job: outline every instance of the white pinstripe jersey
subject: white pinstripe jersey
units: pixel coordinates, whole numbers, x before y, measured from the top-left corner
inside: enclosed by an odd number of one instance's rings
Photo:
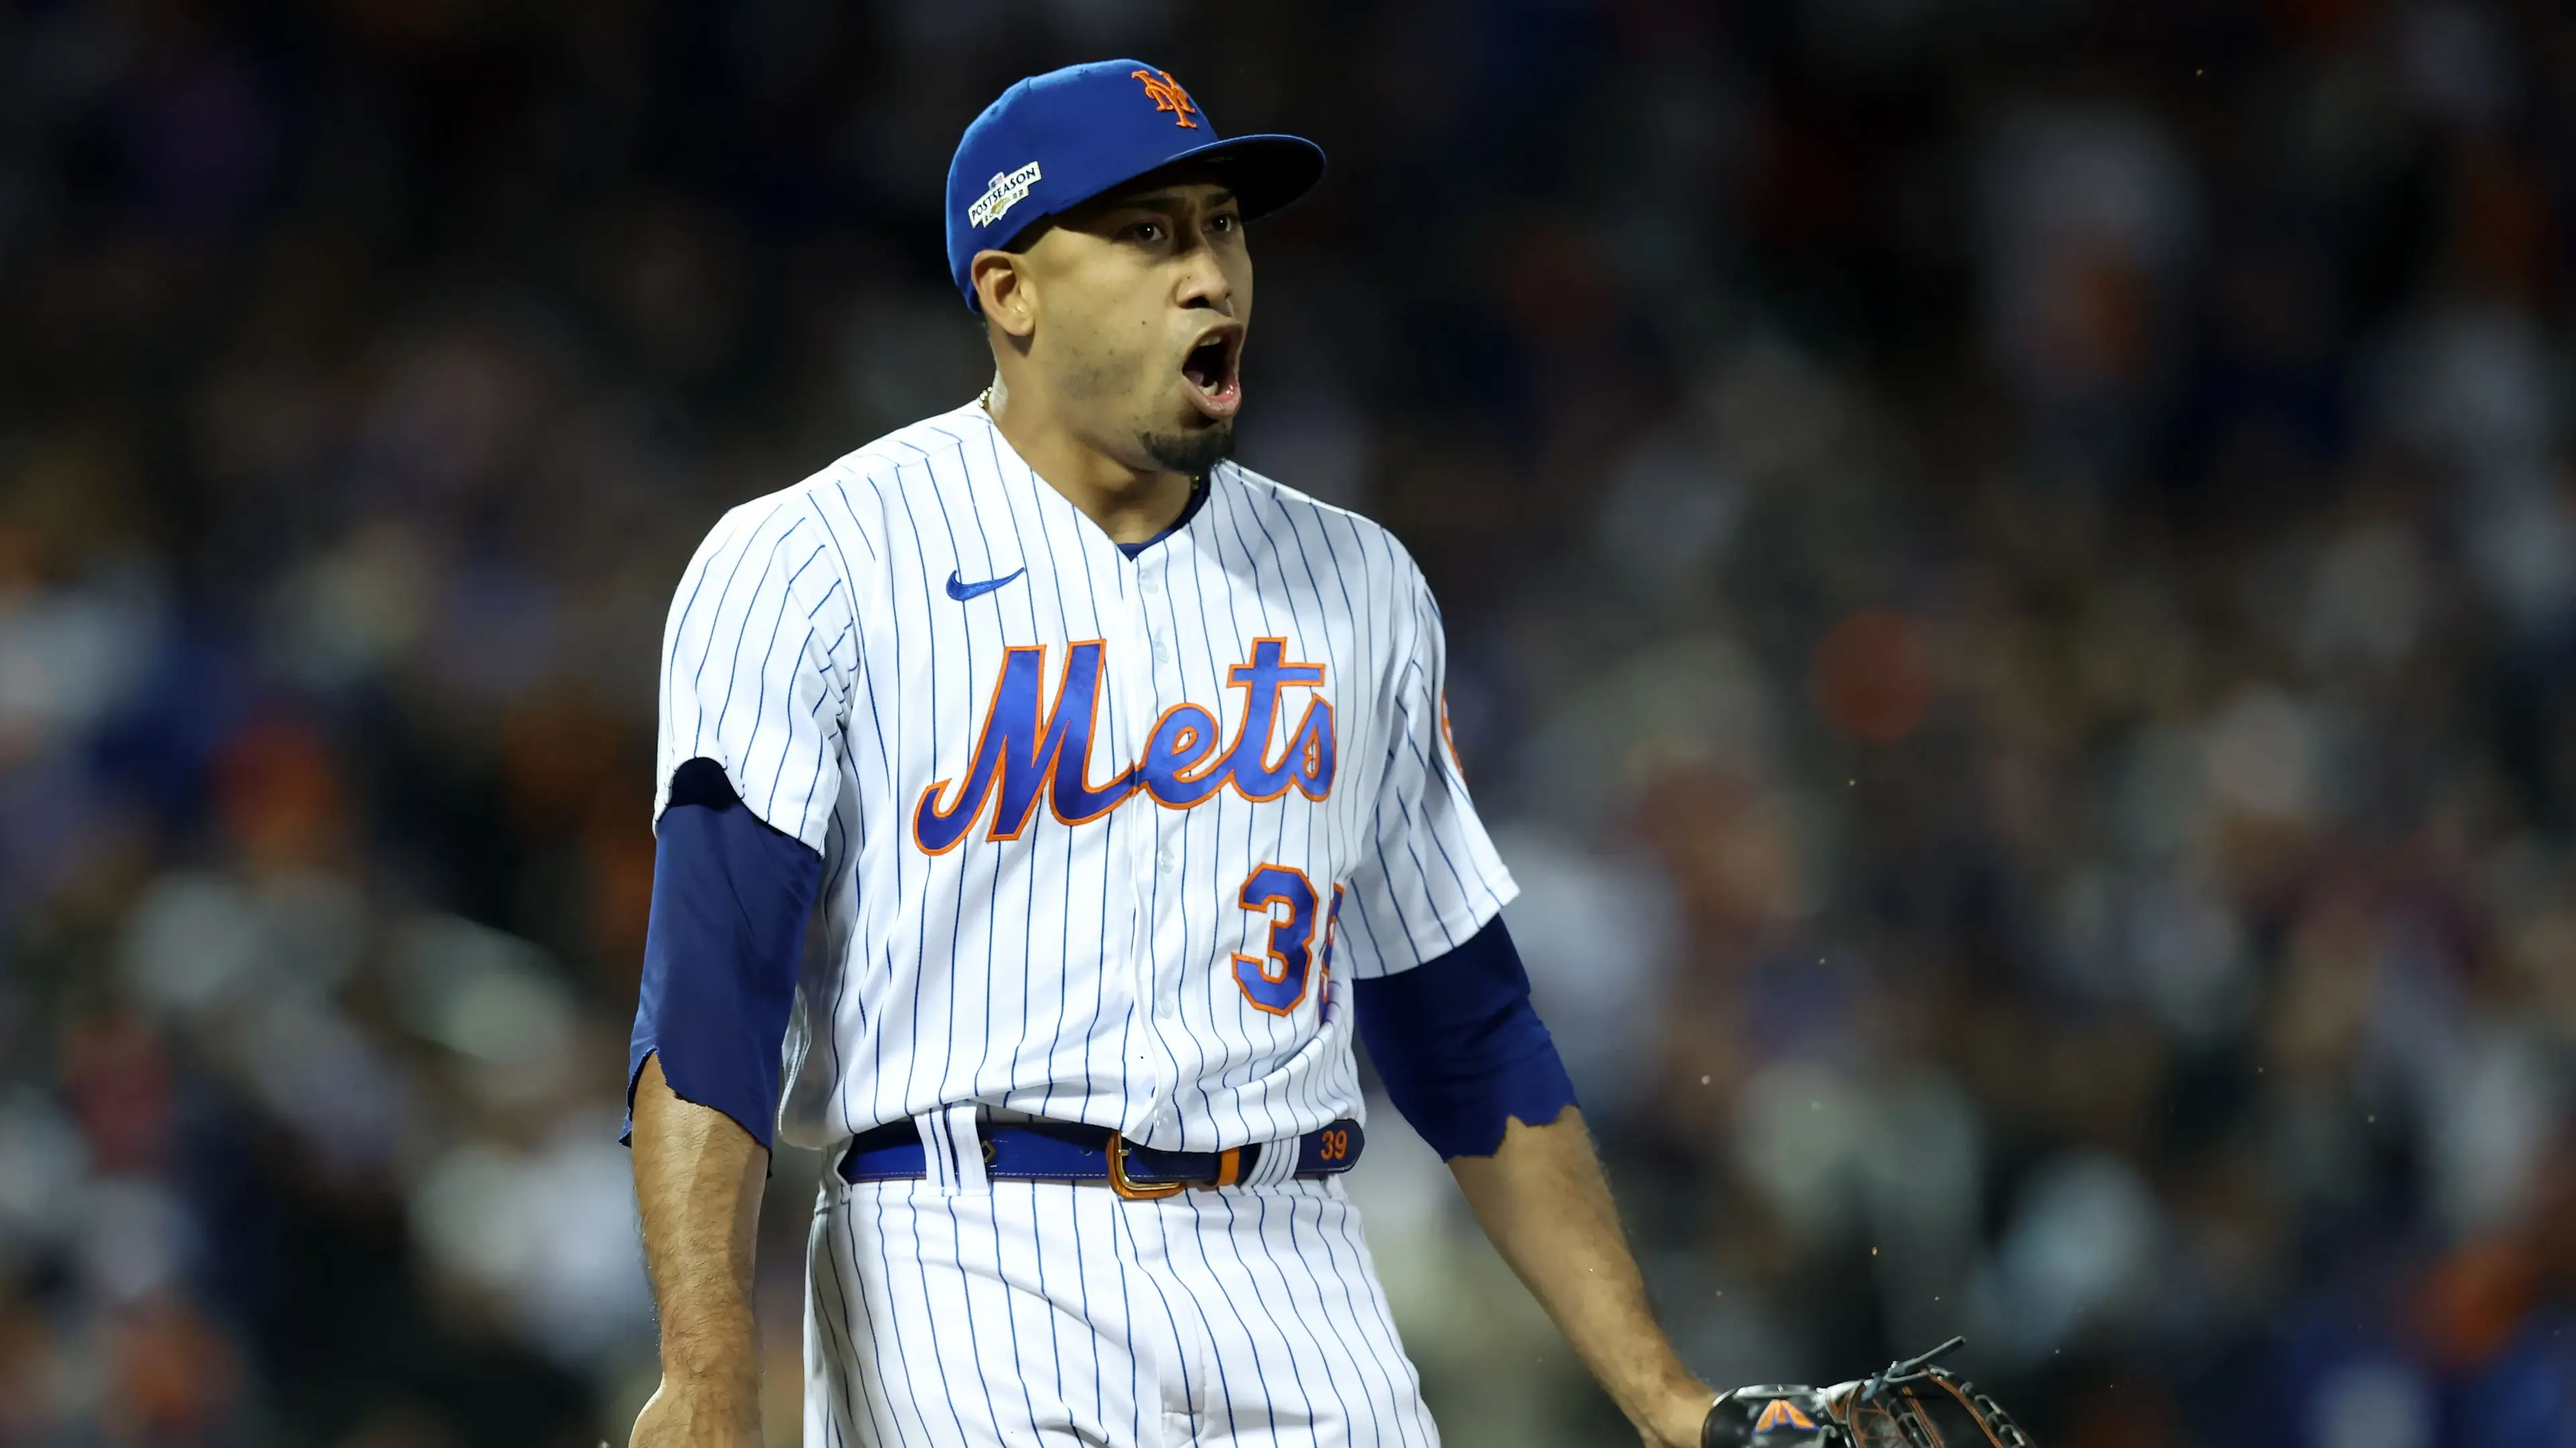
[[[1228,463],[1211,471],[1204,505],[1133,559],[1024,464],[977,404],[890,433],[794,487],[733,509],[713,529],[681,580],[666,630],[658,777],[701,755],[718,763],[758,817],[822,853],[824,873],[790,1041],[782,1136],[823,1147],[871,1127],[969,1103],[1106,1126],[1154,1148],[1208,1150],[1290,1137],[1361,1111],[1345,978],[1402,971],[1466,941],[1516,890],[1472,808],[1445,733],[1441,620],[1416,566],[1384,529]]]

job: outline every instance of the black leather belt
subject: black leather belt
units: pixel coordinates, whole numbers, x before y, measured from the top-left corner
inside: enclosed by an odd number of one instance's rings
[[[1188,1188],[1234,1186],[1254,1170],[1266,1150],[1289,1149],[1290,1143],[1257,1144],[1219,1151],[1167,1151],[1136,1145],[1104,1127],[1046,1122],[980,1124],[979,1129],[987,1178],[1001,1180],[1106,1181],[1123,1197],[1143,1200],[1170,1196]],[[840,1160],[837,1171],[848,1183],[916,1179],[929,1175],[920,1129],[909,1120],[877,1127],[856,1137]],[[1365,1137],[1359,1123],[1344,1118],[1300,1137],[1292,1144],[1297,1156],[1294,1178],[1322,1178],[1348,1171],[1360,1156]]]

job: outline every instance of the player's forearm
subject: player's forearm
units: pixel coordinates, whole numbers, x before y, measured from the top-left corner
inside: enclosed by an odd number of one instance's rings
[[[1453,1157],[1450,1167],[1485,1232],[1619,1406],[1650,1441],[1695,1442],[1699,1419],[1715,1396],[1682,1365],[1658,1324],[1618,1220],[1603,1173],[1578,1110],[1569,1106],[1554,1124],[1534,1128],[1512,1119],[1493,1157]]]
[[[751,1136],[721,1112],[682,1100],[669,1089],[657,1056],[647,1059],[635,1091],[631,1144],[646,1257],[660,1319],[660,1346],[665,1395],[684,1392],[701,1402],[746,1415],[757,1429],[757,1360],[751,1289],[756,1224],[767,1154]]]

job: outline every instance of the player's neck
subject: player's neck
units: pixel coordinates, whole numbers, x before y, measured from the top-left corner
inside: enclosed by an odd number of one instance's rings
[[[1001,435],[1039,477],[1120,544],[1139,543],[1156,537],[1175,523],[1189,502],[1193,480],[1185,474],[1138,469],[1112,456],[1085,439],[1036,389],[1011,390],[998,378],[983,400]]]

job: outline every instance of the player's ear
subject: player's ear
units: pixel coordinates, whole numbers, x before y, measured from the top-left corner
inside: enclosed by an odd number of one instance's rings
[[[970,277],[987,321],[1003,333],[1016,338],[1027,338],[1035,328],[1034,300],[1023,256],[990,249],[977,253],[970,263]]]

